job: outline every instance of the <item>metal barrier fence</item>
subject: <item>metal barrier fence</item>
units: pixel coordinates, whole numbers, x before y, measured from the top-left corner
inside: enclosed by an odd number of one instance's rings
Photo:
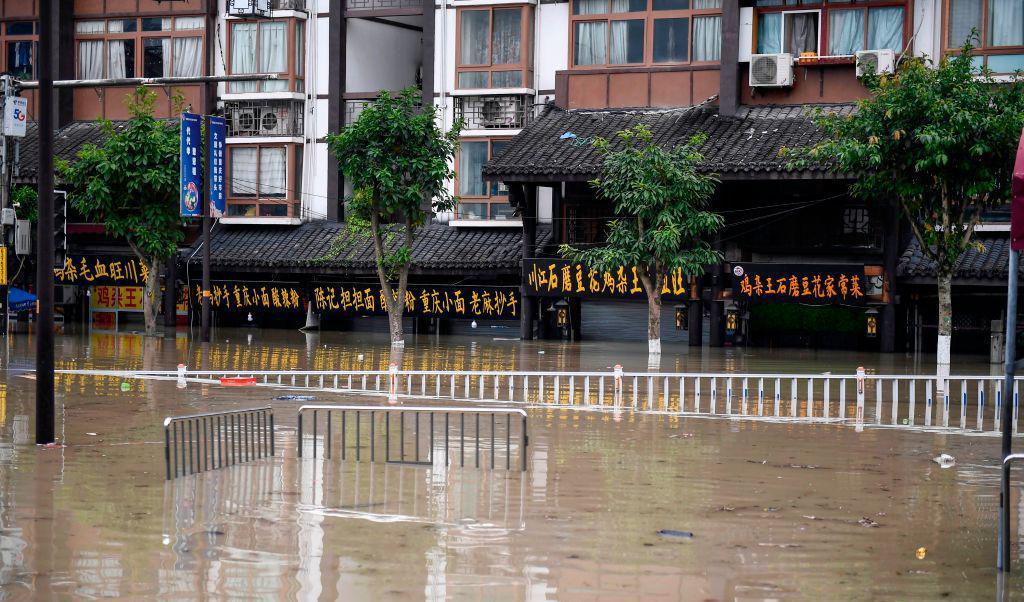
[[[275,451],[273,408],[266,407],[168,417],[164,420],[166,480],[274,455]]]
[[[1002,398],[1001,375],[950,376],[942,379],[926,375],[678,373],[606,371],[598,372],[408,371],[393,369],[373,371],[140,371],[136,372],[79,370],[59,371],[64,373],[216,383],[223,378],[252,378],[257,386],[304,388],[379,395],[537,405],[629,408],[638,411],[810,421],[850,421],[879,426],[919,426],[987,432],[1000,431]],[[1013,433],[1018,434],[1019,386],[1024,377],[1017,377],[1012,397]]]
[[[333,431],[335,424],[339,423],[340,456],[344,461],[352,451],[358,462],[366,452],[371,462],[378,461],[378,449],[383,443],[383,459],[385,463],[433,466],[437,453],[443,453],[444,466],[448,466],[455,446],[458,466],[465,467],[467,448],[474,466],[480,469],[482,457],[486,456],[485,463],[493,470],[503,455],[506,470],[512,469],[513,439],[519,440],[516,446],[521,470],[527,471],[527,413],[521,409],[454,407],[388,407],[357,405],[304,405],[299,408],[297,422],[297,455],[303,458],[306,435],[304,414],[311,413],[312,454],[315,459],[321,444],[325,458],[333,457],[334,438]],[[325,412],[324,431],[319,431],[320,423],[318,415]],[[513,416],[520,423],[518,437],[513,436],[515,430]],[[481,424],[481,416],[486,416],[483,428]],[[472,419],[467,427],[467,415]],[[504,446],[497,447],[504,438]]]

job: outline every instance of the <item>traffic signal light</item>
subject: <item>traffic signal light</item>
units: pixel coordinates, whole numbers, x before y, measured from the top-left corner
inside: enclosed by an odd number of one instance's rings
[[[57,268],[62,267],[65,263],[67,252],[67,206],[66,195],[59,192],[55,195],[54,204],[54,263]]]

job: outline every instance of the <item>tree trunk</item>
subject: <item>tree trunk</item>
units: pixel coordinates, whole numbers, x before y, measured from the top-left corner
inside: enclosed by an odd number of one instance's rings
[[[660,296],[660,291],[648,292],[648,308],[649,312],[648,321],[648,332],[649,354],[661,354],[661,324],[662,302]]]
[[[145,263],[147,263],[148,277],[146,282],[143,303],[143,309],[145,324],[145,332],[147,336],[152,336],[156,334],[156,327],[158,314],[161,304],[162,296],[160,291],[158,274],[162,263],[158,258],[153,257],[147,260],[139,258]]]
[[[938,291],[938,325],[937,348],[937,365],[949,367],[950,361],[950,345],[952,330],[951,274],[940,269],[937,279]]]
[[[370,218],[371,233],[374,245],[377,271],[382,290],[387,304],[391,345],[392,350],[404,348],[405,343],[402,320],[404,312],[404,304],[407,285],[409,267],[407,263],[400,270],[398,292],[392,287],[384,266],[384,256],[386,251],[381,228],[379,207],[374,199],[371,204]],[[407,220],[406,231],[406,240],[411,250],[411,233]]]

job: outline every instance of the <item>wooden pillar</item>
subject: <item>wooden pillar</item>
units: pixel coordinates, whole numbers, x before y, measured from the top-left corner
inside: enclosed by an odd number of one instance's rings
[[[724,312],[724,304],[718,300],[723,289],[723,265],[719,263],[712,266],[710,300],[710,323],[709,327],[710,333],[709,343],[711,347],[724,347],[725,338],[723,316]],[[720,236],[716,235],[713,244],[714,249],[721,252],[722,244]]]
[[[521,208],[521,213],[523,225],[522,254],[523,261],[521,271],[521,299],[520,336],[522,340],[533,340],[533,323],[536,313],[537,301],[536,297],[530,295],[526,283],[526,269],[527,261],[535,256],[536,250],[537,202],[537,191],[535,185],[512,185],[510,189],[510,199],[513,204]]]
[[[164,303],[164,335],[171,338],[175,336],[177,321],[177,256],[175,255],[168,259],[165,274]]]
[[[688,306],[688,344],[692,347],[701,347],[703,344],[703,305],[700,296],[700,280],[698,279],[695,289],[697,294],[696,297],[686,302]]]
[[[896,318],[897,314],[895,301],[896,293],[896,275],[899,252],[900,231],[900,214],[895,202],[886,203],[884,211],[884,225],[885,231],[883,252],[887,291],[888,295],[886,304],[881,308],[880,315],[879,352],[890,353],[895,352],[896,340]]]

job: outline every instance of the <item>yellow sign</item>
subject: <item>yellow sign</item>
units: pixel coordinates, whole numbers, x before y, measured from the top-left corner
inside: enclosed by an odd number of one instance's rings
[[[8,284],[7,261],[7,247],[0,247],[0,286],[5,286]]]

